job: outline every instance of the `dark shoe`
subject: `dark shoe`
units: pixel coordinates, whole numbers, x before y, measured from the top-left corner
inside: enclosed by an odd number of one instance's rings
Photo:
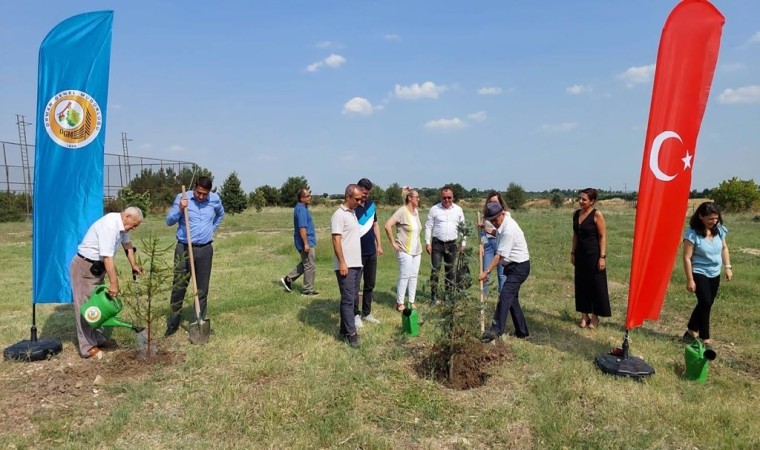
[[[280,279],[281,282],[287,292],[291,292],[292,290],[292,280],[288,277],[287,276]]]
[[[689,344],[693,342],[696,338],[692,335],[690,331],[687,330],[682,337],[682,339],[685,343]]]
[[[167,320],[167,327],[164,336],[168,337],[174,334],[179,328],[181,321],[181,316],[178,312],[177,314],[171,314]]]
[[[481,337],[481,342],[486,343],[488,343],[499,338],[500,336],[498,333],[492,330],[486,330]]]
[[[300,295],[307,297],[315,296],[319,295],[319,292],[315,291],[305,291]]]
[[[523,334],[515,334],[515,337],[518,339],[529,339],[529,334],[521,335]]]
[[[360,344],[359,337],[358,333],[354,333],[354,334],[346,336],[347,341],[351,348],[357,349],[360,348]]]

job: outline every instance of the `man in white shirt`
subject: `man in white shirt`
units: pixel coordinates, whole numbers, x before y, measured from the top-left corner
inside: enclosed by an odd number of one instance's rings
[[[445,300],[451,300],[450,295],[454,287],[455,277],[454,264],[456,259],[457,249],[458,226],[465,221],[462,208],[454,203],[453,190],[448,186],[444,186],[440,191],[441,202],[433,206],[429,211],[425,225],[425,235],[426,251],[431,257],[431,274],[430,278],[431,298],[431,303],[436,304],[438,300],[438,280],[441,263],[443,259],[445,271]],[[463,238],[461,248],[463,250],[467,241]]]
[[[333,263],[339,287],[341,297],[339,310],[340,316],[340,336],[345,338],[352,348],[359,348],[360,344],[354,316],[354,309],[358,299],[358,293],[362,269],[361,238],[361,229],[354,210],[360,203],[364,202],[364,193],[361,187],[355,184],[351,184],[346,187],[344,203],[343,202],[331,217],[331,230],[334,253]]]
[[[496,254],[490,265],[479,276],[479,280],[485,280],[489,273],[499,266],[499,270],[503,270],[506,280],[500,292],[498,302],[490,329],[485,331],[480,339],[484,342],[489,342],[500,337],[505,331],[507,314],[511,311],[516,338],[527,338],[529,334],[526,322],[519,303],[519,291],[522,284],[528,277],[530,272],[529,254],[526,240],[523,232],[515,220],[511,217],[510,213],[504,210],[499,202],[489,202],[486,207],[485,219],[490,222],[496,228],[497,246]]]
[[[90,226],[78,248],[70,266],[70,277],[76,322],[78,343],[80,355],[84,358],[95,357],[99,359],[103,357],[99,347],[107,343],[106,338],[91,327],[80,313],[81,306],[86,303],[95,288],[104,283],[105,275],[108,274],[109,282],[108,294],[115,298],[119,293],[119,284],[114,259],[117,247],[121,245],[126,251],[133,272],[142,273],[142,268],[137,264],[128,232],[139,226],[143,219],[142,211],[136,207],[129,207],[120,213],[109,213],[96,221]]]

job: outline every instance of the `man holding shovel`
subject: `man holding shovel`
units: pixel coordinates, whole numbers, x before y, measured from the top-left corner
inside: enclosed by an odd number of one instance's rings
[[[120,289],[114,260],[116,249],[120,244],[127,252],[127,257],[134,273],[142,273],[142,269],[137,264],[128,232],[139,226],[143,219],[142,211],[136,207],[128,207],[123,212],[109,213],[96,221],[91,225],[78,247],[70,266],[70,277],[75,312],[78,343],[80,355],[84,358],[103,358],[99,347],[107,343],[106,338],[91,327],[80,313],[80,308],[89,298],[96,287],[104,283],[105,275],[108,274],[109,280],[108,294],[116,298]]]
[[[213,257],[213,236],[222,221],[225,213],[219,194],[211,192],[212,182],[209,177],[202,176],[198,178],[192,191],[187,194],[178,194],[166,217],[166,225],[171,226],[178,224],[176,235],[178,241],[175,250],[174,288],[170,300],[171,312],[167,322],[166,336],[170,336],[178,330],[181,322],[181,311],[188,283],[188,275],[191,271],[188,248],[188,241],[192,246],[193,258],[200,308],[199,320],[204,320],[206,315],[208,291]],[[186,212],[189,220],[184,220]],[[189,233],[186,224],[189,224]]]

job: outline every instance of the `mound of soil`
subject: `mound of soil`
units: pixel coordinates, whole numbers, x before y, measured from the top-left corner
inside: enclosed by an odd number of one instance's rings
[[[160,367],[174,365],[184,360],[184,354],[162,350],[159,350],[156,356],[148,360],[140,360],[135,349],[117,349],[104,352],[104,357],[99,360],[81,359],[76,352],[65,352],[46,361],[30,362],[6,362],[0,381],[0,404],[4,405],[0,413],[0,428],[6,430],[15,430],[24,434],[33,430],[35,425],[31,419],[43,411],[47,412],[62,411],[87,405],[98,404],[102,407],[108,405],[115,395],[112,388],[141,381],[149,376],[152,372]]]
[[[438,346],[432,347],[429,353],[417,366],[417,374],[422,377],[433,375],[435,380],[452,389],[465,390],[479,387],[484,385],[490,376],[489,369],[494,366],[510,359],[510,354],[505,344],[500,339],[491,344],[484,344],[474,339],[469,339],[456,346],[445,348]]]

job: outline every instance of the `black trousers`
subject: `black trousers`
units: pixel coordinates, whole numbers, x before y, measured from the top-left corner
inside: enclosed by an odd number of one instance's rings
[[[179,314],[182,308],[190,276],[190,263],[187,251],[187,245],[178,241],[175,251],[174,259],[175,265],[173,285],[173,289],[170,302],[172,314]],[[197,285],[201,314],[201,318],[206,319],[207,301],[210,279],[213,257],[213,245],[210,244],[200,247],[193,246],[193,253]],[[193,305],[193,313],[192,315],[195,319],[195,311]]]
[[[511,312],[513,322],[515,329],[515,337],[524,338],[529,336],[527,324],[519,303],[519,291],[523,283],[528,277],[530,273],[530,261],[518,263],[511,263],[503,267],[503,272],[506,277],[506,280],[499,295],[499,299],[494,316],[491,327],[499,336],[505,332],[507,315]]]
[[[354,311],[354,315],[360,315],[365,317],[371,314],[371,309],[373,297],[373,291],[376,283],[377,261],[377,252],[369,255],[362,255],[362,262],[363,266],[362,273],[363,282],[361,311],[359,303],[355,304]]]
[[[445,278],[445,296],[446,300],[450,300],[450,295],[453,290],[455,279],[455,274],[454,265],[457,253],[457,244],[456,240],[446,242],[433,238],[432,242],[430,287],[431,291],[431,301],[438,301],[438,288],[439,272],[442,260],[444,262]]]
[[[711,308],[717,295],[720,282],[720,276],[712,278],[699,274],[693,273],[696,288],[697,304],[692,313],[688,325],[688,330],[699,331],[699,338],[703,340],[710,339],[710,320]]]

